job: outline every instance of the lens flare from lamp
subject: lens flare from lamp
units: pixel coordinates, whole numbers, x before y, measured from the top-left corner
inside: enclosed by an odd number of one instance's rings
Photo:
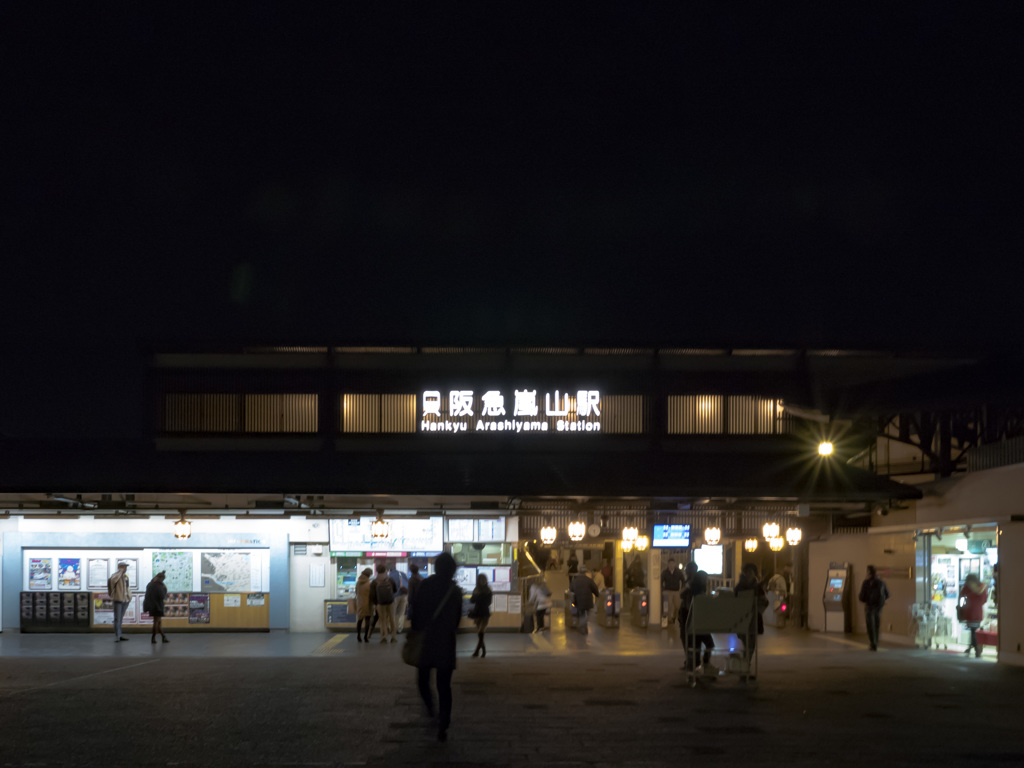
[[[772,552],[776,552],[781,551],[784,545],[784,539],[781,537],[774,537],[769,540],[769,546]]]
[[[576,521],[569,524],[568,529],[568,535],[570,539],[575,542],[582,541],[585,536],[586,530],[586,524],[581,521]]]
[[[649,544],[649,538],[645,535],[641,535],[636,538],[635,544],[637,551],[644,551],[648,548]]]
[[[712,526],[705,529],[704,534],[704,540],[707,545],[717,545],[721,539],[721,531],[719,527],[715,526]]]
[[[770,523],[765,524],[763,528],[763,535],[766,541],[768,541],[779,536],[780,530],[778,523]]]
[[[557,531],[554,526],[550,526],[541,527],[540,533],[541,541],[546,545],[550,545],[554,543],[557,537]]]
[[[792,546],[796,546],[802,539],[802,529],[794,527],[787,529],[785,539]]]
[[[747,552],[755,552],[758,546],[758,541],[754,538],[749,538],[744,542],[744,547]]]

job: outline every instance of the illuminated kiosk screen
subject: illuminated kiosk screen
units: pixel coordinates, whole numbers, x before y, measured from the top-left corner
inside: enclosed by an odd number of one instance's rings
[[[721,575],[723,568],[723,545],[704,545],[693,551],[693,559],[699,569],[710,575]]]
[[[830,589],[835,590],[842,589],[843,583],[843,579],[839,578],[834,578],[830,580],[829,587]]]
[[[653,530],[652,546],[666,548],[682,548],[689,547],[690,543],[690,524],[655,524]]]

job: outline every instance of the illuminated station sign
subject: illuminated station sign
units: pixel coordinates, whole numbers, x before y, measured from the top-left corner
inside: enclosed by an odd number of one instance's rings
[[[466,433],[503,432],[576,433],[601,431],[601,411],[600,392],[595,390],[578,390],[574,395],[557,390],[541,394],[535,389],[515,390],[511,399],[500,390],[489,390],[478,396],[473,390],[451,390],[446,393],[434,389],[422,392],[420,432],[425,433]]]

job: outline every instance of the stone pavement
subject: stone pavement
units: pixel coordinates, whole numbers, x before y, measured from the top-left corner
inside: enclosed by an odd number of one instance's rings
[[[411,669],[400,663],[399,645],[357,644],[354,635],[302,634],[174,635],[169,644],[151,645],[143,635],[117,645],[106,635],[0,635],[0,766],[27,766],[484,766],[574,767],[713,765],[1024,765],[1024,741],[1018,709],[1024,689],[1024,670],[952,653],[905,648],[868,652],[863,638],[836,638],[799,630],[769,631],[762,639],[758,682],[745,686],[732,674],[691,689],[681,667],[678,639],[668,632],[642,631],[626,625],[617,630],[594,627],[587,637],[557,629],[539,636],[507,634],[489,636],[487,658],[469,658],[476,636],[461,635],[459,666],[454,676],[455,706],[449,741],[440,744],[422,714]]]

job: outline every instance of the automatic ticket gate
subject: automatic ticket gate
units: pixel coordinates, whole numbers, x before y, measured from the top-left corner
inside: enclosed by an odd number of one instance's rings
[[[629,594],[630,615],[631,625],[646,629],[649,623],[649,590],[646,588],[633,588]]]
[[[575,603],[574,593],[570,590],[566,590],[564,594],[564,625],[566,630],[578,628],[578,615]]]
[[[833,562],[829,565],[823,598],[826,632],[852,633],[852,569],[850,564]]]
[[[609,628],[616,628],[619,626],[620,614],[620,595],[611,589],[606,589],[601,591],[598,604],[595,607],[595,616],[597,623],[601,626]]]

